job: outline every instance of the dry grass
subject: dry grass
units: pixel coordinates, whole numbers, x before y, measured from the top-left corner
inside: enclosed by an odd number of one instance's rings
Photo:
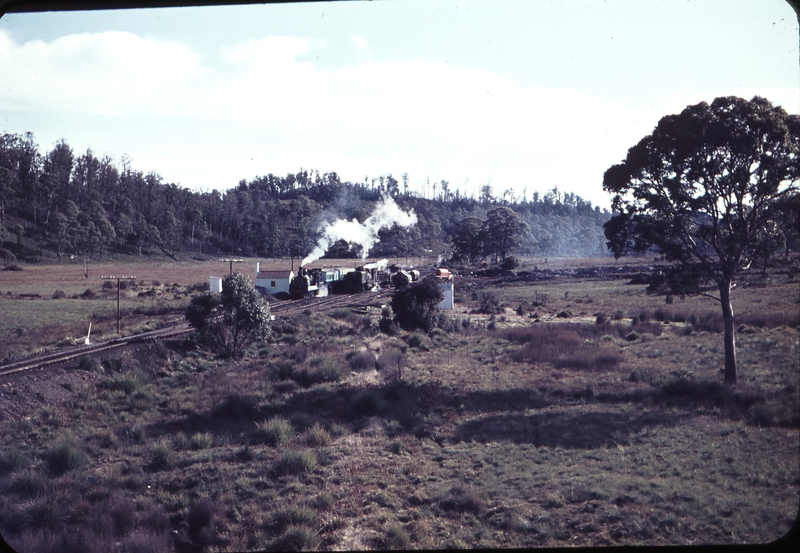
[[[401,333],[394,337],[366,333],[360,323],[317,312],[280,323],[295,330],[278,336],[266,355],[222,362],[172,343],[168,349],[145,350],[94,371],[71,369],[74,379],[64,401],[37,405],[29,414],[0,422],[0,531],[19,550],[173,550],[170,534],[214,550],[507,547],[760,543],[779,538],[794,521],[800,489],[800,349],[797,329],[788,327],[781,314],[796,310],[797,283],[784,283],[778,290],[737,288],[735,301],[751,306],[746,325],[737,336],[741,383],[733,390],[721,384],[722,336],[689,320],[714,311],[698,297],[666,306],[619,282],[573,280],[494,288],[502,303],[514,307],[547,293],[547,303],[536,307],[541,323],[508,307],[488,330],[489,316],[469,314],[472,299],[459,304],[457,315],[472,322],[425,336]],[[48,467],[49,453],[67,443],[87,457],[62,473]],[[329,324],[350,325],[352,333],[303,332]],[[339,379],[309,377],[338,371]],[[608,314],[608,322],[595,323],[600,310]],[[555,315],[567,309],[574,317],[559,320]],[[4,387],[0,402],[14,399]],[[372,372],[377,361],[384,374]]]

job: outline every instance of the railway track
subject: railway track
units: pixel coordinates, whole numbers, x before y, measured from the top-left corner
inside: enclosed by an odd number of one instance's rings
[[[68,362],[90,354],[95,354],[137,343],[173,338],[194,331],[185,321],[162,328],[125,337],[114,338],[110,340],[40,355],[0,366],[0,377],[31,370],[40,369],[52,365]],[[380,291],[349,295],[339,295],[270,304],[271,314],[277,318],[291,316],[307,310],[319,311],[347,307],[361,307],[386,301],[391,293],[387,291]]]

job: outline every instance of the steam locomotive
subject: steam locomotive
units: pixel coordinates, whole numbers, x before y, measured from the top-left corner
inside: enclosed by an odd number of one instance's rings
[[[311,269],[301,268],[299,274],[291,280],[289,290],[290,298],[296,299],[333,294],[354,294],[372,290],[377,287],[390,285],[391,281],[391,274],[387,269],[388,263],[386,259],[354,268],[320,269]]]

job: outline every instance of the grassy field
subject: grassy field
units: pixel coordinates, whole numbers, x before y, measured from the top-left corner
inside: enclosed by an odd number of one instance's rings
[[[62,394],[58,401],[33,395],[27,413],[0,423],[0,531],[19,551],[224,551],[228,550],[473,548],[766,543],[784,536],[797,517],[800,504],[800,350],[798,327],[800,284],[781,271],[764,278],[742,281],[734,295],[740,382],[734,389],[722,385],[722,337],[717,305],[708,298],[677,299],[670,305],[623,281],[564,277],[538,282],[467,278],[456,281],[457,307],[445,329],[387,336],[377,332],[378,310],[348,309],[306,313],[274,322],[272,339],[236,361],[223,361],[183,343],[156,344],[50,371]],[[141,286],[164,296],[128,296],[129,309],[185,304],[212,271],[188,265]],[[31,284],[38,298],[19,298],[19,287],[1,305],[77,307],[101,300],[43,298],[48,283]],[[0,402],[11,402],[46,384],[44,373],[3,382]],[[549,268],[592,266],[589,262],[548,260]],[[66,294],[82,294],[86,283],[61,284]],[[115,289],[101,303],[115,303]]]

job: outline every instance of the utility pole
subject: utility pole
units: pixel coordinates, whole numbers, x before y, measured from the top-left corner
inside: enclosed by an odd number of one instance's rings
[[[121,292],[120,294],[121,287],[120,283],[122,279],[129,280],[135,280],[136,276],[102,276],[101,279],[104,280],[117,280],[117,321],[117,335],[121,334],[120,324],[121,318],[120,300]]]
[[[240,263],[244,261],[243,259],[232,259],[226,258],[224,259],[220,259],[220,261],[227,262],[229,262],[230,270],[230,274],[234,273],[233,272],[232,267],[233,263]]]

